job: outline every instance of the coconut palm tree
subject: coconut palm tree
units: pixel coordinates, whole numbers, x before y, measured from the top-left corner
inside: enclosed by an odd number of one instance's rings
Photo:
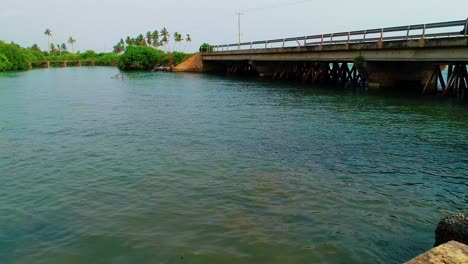
[[[132,38],[131,38],[128,36],[127,36],[125,41],[127,45],[133,45],[133,43]]]
[[[68,40],[68,42],[72,47],[72,51],[74,54],[74,44],[76,43],[76,39],[74,39],[74,38],[70,36]]]
[[[153,47],[158,48],[159,46],[159,33],[156,29],[152,34],[152,36],[153,40],[152,38]]]
[[[61,46],[61,50],[63,51],[67,51],[67,47],[65,43],[62,43]]]
[[[170,35],[167,29],[165,28],[162,29],[160,34],[162,38],[162,42],[164,43],[164,50],[166,53],[166,49],[169,42]]]
[[[137,38],[133,40],[134,44],[140,46],[146,46],[146,41],[144,36],[142,35],[144,34],[140,34],[136,37]]]
[[[48,40],[48,44],[49,50],[48,52],[50,57],[50,38],[52,35],[52,31],[50,29],[46,29],[44,32],[45,35],[47,35]]]
[[[186,34],[186,40],[185,38],[186,44],[185,42],[184,52],[185,52],[187,45],[187,43],[191,43],[192,41],[191,35],[190,34]]]
[[[50,42],[49,49],[49,57],[51,54],[55,54],[56,52],[55,44],[51,43]]]
[[[113,47],[113,51],[115,54],[119,54],[123,52],[124,50],[124,44],[123,44],[119,42],[118,44]]]
[[[59,56],[61,55],[61,45],[60,44],[56,44]]]
[[[153,36],[151,32],[149,30],[146,34],[146,40],[147,46],[152,46]]]
[[[182,36],[182,34],[180,34],[178,32],[174,33],[174,38],[175,42],[174,46],[176,46],[177,43],[179,47],[178,47],[177,51],[180,51],[180,44],[183,39]],[[176,50],[175,47],[174,50]]]

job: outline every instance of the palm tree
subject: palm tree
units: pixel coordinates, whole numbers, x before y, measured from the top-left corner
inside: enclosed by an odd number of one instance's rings
[[[61,55],[61,48],[60,44],[56,44],[59,56]]]
[[[56,52],[55,44],[51,43],[50,42],[49,49],[49,57],[51,54],[55,54]]]
[[[76,39],[74,39],[74,38],[70,36],[68,40],[68,42],[72,47],[72,51],[74,54],[74,44],[76,43]]]
[[[149,30],[146,34],[146,38],[147,46],[152,46],[153,35],[152,34]]]
[[[133,43],[132,38],[131,38],[128,36],[127,36],[125,41],[127,45],[133,45]]]
[[[146,42],[144,36],[141,34],[139,34],[136,39],[135,41],[136,45],[141,46],[146,46]]]
[[[186,43],[184,48],[184,52],[185,52],[187,45],[187,43],[191,43],[192,42],[192,38],[191,38],[190,34],[186,34],[186,40],[185,38]]]
[[[65,43],[62,43],[61,46],[61,50],[63,51],[67,51],[67,47]]]
[[[166,49],[167,45],[169,42],[170,35],[167,29],[165,28],[164,27],[161,31],[162,42],[164,43],[164,50],[166,53]]]
[[[153,40],[152,38],[153,47],[158,48],[159,46],[159,33],[156,29],[152,34]]]
[[[44,33],[46,36],[47,34],[48,40],[48,44],[49,50],[48,52],[50,57],[50,38],[52,35],[52,31],[50,29],[46,29]]]
[[[179,49],[178,49],[180,52],[180,42],[183,40],[182,35],[177,32],[174,33],[174,38],[175,42],[174,46],[176,46],[176,44],[179,44]],[[176,50],[175,47],[174,50]]]
[[[113,51],[115,54],[119,54],[123,52],[124,50],[124,44],[120,42],[118,44],[113,47]]]

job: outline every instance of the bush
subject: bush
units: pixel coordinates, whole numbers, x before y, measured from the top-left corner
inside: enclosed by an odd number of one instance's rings
[[[354,58],[353,63],[357,68],[362,68],[364,66],[365,58],[361,55],[359,56]]]
[[[92,51],[93,50],[89,50],[85,52],[78,55],[79,59],[91,59],[97,57],[97,56],[96,52]]]
[[[45,60],[45,57],[41,51],[30,49],[24,49],[23,52],[25,53],[25,57],[26,55],[28,61],[41,61]]]
[[[159,65],[164,64],[167,59],[167,57],[164,52],[150,47],[134,46],[131,45],[126,47],[124,54],[120,56],[118,65],[119,69],[124,70],[150,70]]]
[[[28,69],[28,59],[25,51],[21,49],[18,45],[14,44],[7,44],[0,41],[0,55],[2,55],[1,64],[2,62],[2,68],[6,68],[3,71],[25,70]]]
[[[114,53],[100,53],[102,54],[98,54],[97,58],[95,60],[95,65],[100,66],[117,66],[118,64],[119,59],[119,55],[118,55]]]
[[[214,47],[207,43],[204,43],[200,46],[199,51],[202,52],[212,52],[214,51]]]
[[[0,53],[0,72],[4,71],[8,71],[11,67],[11,63],[8,60],[8,59],[4,54]]]

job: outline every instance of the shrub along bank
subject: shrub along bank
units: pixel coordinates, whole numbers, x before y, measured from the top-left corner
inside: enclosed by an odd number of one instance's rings
[[[151,47],[139,46],[135,46],[131,45],[126,47],[124,54],[120,56],[118,65],[119,69],[124,71],[141,70],[151,70],[158,66],[174,66],[179,64],[190,57],[192,55],[180,52],[166,53],[160,50],[155,49]]]
[[[124,54],[120,55],[113,53],[97,53],[91,50],[81,53],[70,53],[66,51],[59,55],[56,54],[48,56],[46,52],[42,52],[36,45],[30,48],[23,48],[16,44],[12,43],[6,43],[0,40],[0,72],[11,71],[16,71],[27,70],[30,62],[43,61],[74,61],[76,60],[89,61],[93,60],[96,66],[117,66],[124,71],[137,70],[151,70],[157,66],[174,66],[182,62],[192,55],[180,52],[166,53],[152,47],[146,47],[130,45],[126,47]]]

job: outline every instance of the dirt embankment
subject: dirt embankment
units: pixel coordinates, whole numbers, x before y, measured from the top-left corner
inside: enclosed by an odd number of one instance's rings
[[[197,53],[191,57],[173,68],[173,72],[202,72],[203,68],[202,63],[202,58],[200,53]]]

